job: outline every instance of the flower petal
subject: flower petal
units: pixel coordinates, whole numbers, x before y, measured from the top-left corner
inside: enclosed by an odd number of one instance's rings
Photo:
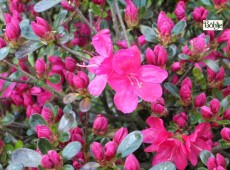
[[[135,91],[131,90],[129,91],[122,91],[115,94],[114,98],[114,102],[118,110],[119,110],[126,114],[126,113],[130,113],[134,111],[136,108],[138,104],[138,97],[136,93],[135,95]]]
[[[94,80],[91,81],[88,87],[88,89],[91,95],[95,96],[99,96],[101,94],[105,87],[107,82],[107,75],[98,75],[100,76],[96,76]]]
[[[152,65],[142,65],[140,69],[138,75],[138,79],[140,79],[142,81],[147,82],[158,83],[162,83],[168,76],[168,72],[164,70],[159,67]]]
[[[138,96],[144,100],[145,101],[149,102],[153,102],[162,96],[162,88],[160,84],[148,83],[143,83],[141,88],[140,86],[138,89]]]
[[[117,92],[118,92],[122,91],[127,90],[131,87],[131,85],[127,77],[126,76],[122,76],[113,72],[113,73],[110,74],[108,80],[108,82],[112,89],[113,89]]]

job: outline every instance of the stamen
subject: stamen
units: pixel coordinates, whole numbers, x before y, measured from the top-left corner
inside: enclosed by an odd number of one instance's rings
[[[136,82],[139,88],[141,88],[143,84],[143,83],[138,80],[134,75],[128,75],[128,78],[132,86],[133,84],[134,86],[134,82]]]
[[[93,67],[97,67],[98,65],[95,64],[87,65],[77,63],[76,65],[80,67],[87,68]]]

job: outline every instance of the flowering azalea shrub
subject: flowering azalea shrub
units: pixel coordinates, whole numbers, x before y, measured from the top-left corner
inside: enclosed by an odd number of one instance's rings
[[[164,1],[140,0],[45,0],[38,1],[30,0],[0,0],[0,15],[0,90],[1,94],[0,117],[0,169],[59,170],[138,170],[142,169],[159,170],[182,170],[186,169],[211,170],[220,170],[229,169],[230,145],[230,2],[226,0],[203,0],[199,1],[183,0]],[[222,20],[223,24],[215,21]]]

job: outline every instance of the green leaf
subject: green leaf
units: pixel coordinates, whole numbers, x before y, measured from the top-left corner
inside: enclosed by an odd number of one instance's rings
[[[226,77],[224,80],[224,81],[223,85],[226,86],[230,85],[230,77]]]
[[[229,107],[230,109],[230,96],[227,96],[222,100],[220,106],[221,104],[220,112],[221,110],[221,113],[225,112]]]
[[[66,94],[63,98],[63,103],[65,104],[69,104],[73,102],[78,99],[79,94],[77,93],[68,93],[70,94]]]
[[[53,25],[54,29],[57,29],[62,23],[65,19],[67,15],[68,11],[66,10],[61,10],[58,14],[55,20]]]
[[[177,35],[181,34],[181,33],[185,28],[187,25],[186,21],[182,20],[178,22],[173,28],[171,32],[172,32],[172,35]]]
[[[141,33],[145,36],[145,40],[151,42],[158,42],[157,34],[154,30],[153,28],[143,25],[141,25],[140,28]]]
[[[215,61],[211,60],[204,60],[203,62],[211,69],[215,72],[219,72],[219,67],[217,63]]]
[[[8,113],[0,120],[0,124],[4,126],[7,126],[14,122],[14,118],[15,119],[13,115]]]
[[[185,54],[181,53],[178,55],[179,60],[180,59],[183,60],[189,60],[190,58],[191,57]]]
[[[169,82],[166,82],[164,85],[165,89],[166,89],[174,96],[178,98],[180,98],[179,93],[179,91],[177,87],[173,84]]]
[[[4,47],[0,49],[0,60],[6,59],[5,58],[5,56],[6,58],[9,53],[10,49],[10,47],[6,46],[8,47]]]
[[[174,163],[166,161],[167,162],[163,162],[156,165],[149,169],[150,170],[176,170],[176,165],[175,167]]]
[[[68,164],[66,165],[65,165],[60,169],[63,170],[75,170],[73,166]]]
[[[116,155],[121,155],[122,159],[123,158],[127,156],[132,153],[139,148],[143,140],[143,136],[141,132],[139,131],[133,131],[124,138],[118,147]]]
[[[68,113],[68,112],[72,111],[72,107],[71,104],[67,104],[63,109],[64,114]]]
[[[23,141],[19,140],[15,143],[15,149],[18,149],[23,147]]]
[[[53,7],[61,2],[63,0],[43,0],[35,4],[34,8],[35,12],[42,12],[47,10]]]
[[[61,78],[62,77],[58,74],[54,74],[47,79],[53,84],[58,84],[60,82]]]
[[[200,167],[196,170],[208,170],[208,169],[204,167]]]
[[[28,19],[24,19],[20,22],[21,36],[29,40],[35,40],[35,41],[39,40],[39,38],[33,31]]]
[[[21,58],[25,57],[30,53],[36,50],[44,45],[43,43],[36,41],[28,40],[30,41],[28,41],[21,46],[17,52],[16,51],[15,55],[17,58]]]
[[[69,132],[63,132],[61,133],[60,133],[58,137],[58,141],[63,143],[68,141],[69,140],[71,136]]]
[[[177,51],[177,46],[175,44],[171,44],[168,49],[168,52],[169,56],[174,57],[176,55]]]
[[[101,165],[96,162],[90,162],[86,163],[83,167],[82,166],[80,170],[97,170],[100,166]]]
[[[210,157],[214,157],[214,156],[210,151],[206,150],[202,150],[200,153],[200,158],[202,162],[206,165],[208,160]]]
[[[100,16],[102,8],[98,5],[94,3],[90,3],[90,8],[91,8],[93,13],[97,16]]]
[[[29,123],[32,129],[36,129],[34,128],[38,125],[47,125],[46,120],[39,114],[34,114],[30,116]]]
[[[76,127],[77,125],[76,116],[74,112],[73,111],[69,111],[71,112],[68,112],[64,114],[59,122],[58,129],[59,132],[67,132],[71,129]]]
[[[81,149],[81,147],[82,147],[80,142],[75,142],[77,141],[73,142],[72,142],[66,145],[62,152],[62,155],[64,162],[73,158]]]
[[[217,124],[222,125],[229,125],[230,124],[230,120],[219,120],[221,121],[216,121]]]
[[[204,5],[211,6],[213,4],[209,1],[211,0],[201,0],[201,1]]]
[[[133,0],[133,4],[134,3],[136,7],[141,8],[146,6],[147,2],[147,0]]]
[[[25,148],[21,148],[23,149],[18,149],[13,152],[12,155],[11,160],[12,158],[12,162],[16,163],[21,164],[25,167],[38,167],[40,165],[42,157],[39,153],[33,150]]]
[[[108,4],[111,6],[115,5],[114,4],[114,0],[107,0]]]
[[[37,145],[38,149],[40,150],[42,154],[47,154],[49,150],[52,150],[53,148],[49,141],[50,140],[48,140],[45,138],[39,138]]]

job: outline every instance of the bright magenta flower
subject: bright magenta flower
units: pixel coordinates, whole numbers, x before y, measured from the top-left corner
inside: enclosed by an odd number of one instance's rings
[[[184,142],[185,140],[185,145],[188,152],[188,158],[189,160],[192,164],[194,166],[197,164],[198,160],[198,158],[197,158],[202,150],[206,150],[211,151],[212,147],[212,142],[211,140],[213,136],[211,131],[211,127],[209,123],[202,123],[198,125],[197,125],[194,131],[194,133],[188,136],[184,135],[183,138]]]
[[[99,32],[93,38],[92,43],[96,51],[99,55],[94,57],[90,59],[89,65],[88,67],[90,71],[91,72],[96,74],[96,76],[94,80],[89,83],[88,89],[91,95],[95,96],[99,96],[101,94],[105,87],[108,80],[108,77],[112,70],[111,66],[113,53],[113,47],[111,39],[110,32],[108,29],[104,29]]]
[[[138,104],[138,96],[144,100],[148,102],[152,102],[156,100],[162,96],[162,89],[160,85],[167,77],[168,75],[167,71],[155,66],[151,65],[147,65],[141,66],[141,57],[140,52],[137,46],[130,47],[132,48],[119,50],[113,57],[113,71],[109,78],[109,84],[116,92],[114,99],[114,102],[117,108],[124,113],[130,113],[135,110]]]

